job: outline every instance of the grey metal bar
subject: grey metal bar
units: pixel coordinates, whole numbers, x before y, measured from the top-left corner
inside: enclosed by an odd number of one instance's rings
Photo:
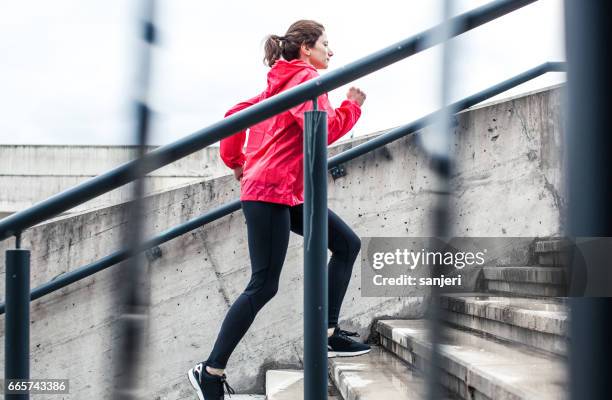
[[[567,126],[565,141],[568,154],[567,164],[568,190],[568,232],[570,237],[612,237],[612,171],[610,160],[612,152],[612,138],[609,131],[612,124],[612,73],[612,54],[610,50],[612,3],[606,0],[577,1],[566,0],[565,7],[566,44],[568,65]],[[610,318],[611,298],[570,298],[570,391],[572,399],[587,399],[598,400],[609,399],[612,388],[610,377],[609,361],[612,357],[612,323]],[[590,268],[604,268],[606,266],[593,264]]]
[[[328,375],[327,349],[328,305],[327,250],[328,236],[327,187],[327,113],[323,111],[310,111],[305,113],[304,124],[304,203],[303,211],[304,231],[304,400],[319,400],[327,398]]]
[[[434,121],[436,112],[408,124],[396,128],[369,141],[332,157],[328,161],[328,169],[349,161],[419,130]],[[31,300],[34,300],[114,265],[126,259],[136,253],[127,249],[123,249],[109,255],[97,261],[72,271],[34,289],[31,295]],[[548,62],[529,70],[503,82],[459,101],[450,106],[456,111],[470,107],[498,94],[547,72],[563,72],[566,64],[557,62]],[[159,245],[238,210],[241,208],[240,201],[236,200],[205,213],[201,216],[167,230],[144,243],[142,247],[136,251],[140,252]],[[4,304],[0,304],[0,314],[4,313],[5,308]]]
[[[6,250],[6,272],[5,285],[6,301],[5,334],[5,370],[4,377],[6,382],[10,379],[26,380],[30,378],[29,358],[30,348],[29,341],[30,337],[29,328],[30,324],[29,311],[30,304],[29,300],[30,284],[30,251],[21,249]],[[21,394],[5,394],[7,400],[29,400],[29,393]]]
[[[134,180],[134,170],[140,170],[145,174],[153,171],[266,119],[288,109],[415,54],[439,43],[434,40],[442,27],[438,25],[351,63],[343,67],[300,85],[235,114],[170,144],[161,147],[149,153],[143,158],[129,162],[110,171],[47,199],[27,209],[0,220],[0,241],[4,239],[65,211]],[[453,36],[463,33],[534,2],[538,0],[497,0],[453,18],[453,26],[459,27]]]

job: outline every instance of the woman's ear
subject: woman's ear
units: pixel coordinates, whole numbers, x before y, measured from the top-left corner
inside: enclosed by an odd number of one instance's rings
[[[300,53],[307,56],[310,56],[311,50],[309,46],[305,43],[302,43],[300,47]]]

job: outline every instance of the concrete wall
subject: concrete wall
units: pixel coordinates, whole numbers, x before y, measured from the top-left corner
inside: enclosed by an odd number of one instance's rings
[[[122,164],[134,158],[134,146],[73,146],[21,145],[1,145],[0,150],[0,217],[16,212]],[[225,174],[229,171],[219,160],[217,148],[209,148],[198,152],[151,173],[147,180],[147,193],[153,193]],[[133,192],[131,185],[127,185],[73,209],[71,213],[124,202],[130,199]],[[149,147],[150,151],[156,147]]]
[[[452,182],[455,192],[452,202],[457,212],[453,225],[455,233],[472,236],[551,236],[561,231],[560,209],[564,203],[560,194],[561,166],[560,90],[554,89],[461,113],[455,134],[456,148],[460,163]],[[160,399],[190,398],[192,392],[184,374],[191,364],[207,357],[226,311],[248,282],[250,271],[245,222],[241,212],[237,212],[161,246],[162,256],[150,262],[151,284],[150,332],[147,342],[147,398]],[[71,398],[109,398],[112,324],[116,317],[114,277],[117,266],[36,301],[32,304],[32,377],[71,378]],[[361,236],[426,236],[430,234],[433,208],[440,187],[417,145],[418,135],[412,135],[346,164],[347,176],[334,180],[329,178],[329,205]],[[278,294],[261,312],[230,360],[227,371],[230,384],[241,392],[263,392],[264,370],[274,367],[302,367],[302,240],[292,234]],[[125,205],[117,205],[38,226],[24,233],[24,247],[32,248],[32,287],[36,286],[62,273],[99,258],[118,248],[127,218]],[[240,188],[230,175],[150,196],[146,211],[149,230],[158,232],[237,197]],[[358,262],[341,313],[341,326],[367,334],[374,319],[385,317],[417,318],[422,316],[427,302],[422,297],[368,298],[360,296],[360,266]],[[365,139],[359,139],[333,148],[332,153],[353,146]],[[0,244],[1,250],[13,244],[10,240]]]
[[[563,212],[565,208],[562,161],[563,157],[562,106],[562,88],[557,88],[533,93],[473,109],[460,115],[458,127],[455,131],[455,145],[458,168],[452,181],[453,203],[457,216],[454,226],[454,234],[460,236],[528,236],[559,235],[563,233]]]

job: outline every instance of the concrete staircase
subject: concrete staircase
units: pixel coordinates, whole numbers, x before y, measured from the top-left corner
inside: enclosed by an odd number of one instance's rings
[[[444,399],[562,399],[567,397],[568,388],[567,365],[568,332],[569,328],[568,314],[563,298],[547,297],[536,297],[535,293],[553,295],[564,292],[563,243],[556,240],[538,241],[534,248],[534,257],[546,265],[522,267],[483,267],[483,280],[502,283],[507,280],[527,289],[528,296],[518,296],[510,292],[514,287],[488,286],[490,291],[498,292],[459,293],[445,294],[440,297],[441,317],[444,322],[440,347],[440,379]],[[375,326],[378,343],[370,353],[359,357],[329,359],[330,380],[336,389],[330,388],[329,399],[362,400],[397,399],[402,400],[425,399],[427,389],[423,372],[429,363],[431,348],[426,320],[379,320]],[[302,371],[291,371],[288,379],[285,371],[267,371],[266,395],[268,400],[301,399],[303,391]]]

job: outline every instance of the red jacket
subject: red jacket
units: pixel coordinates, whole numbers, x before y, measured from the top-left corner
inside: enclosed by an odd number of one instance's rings
[[[291,206],[303,203],[303,138],[304,112],[312,110],[312,101],[308,101],[251,127],[246,152],[243,149],[247,131],[240,132],[220,141],[220,155],[225,164],[233,169],[243,165],[243,176],[241,180],[241,200],[253,200],[284,204]],[[237,104],[226,113],[225,118],[256,103],[318,76],[317,69],[301,60],[286,61],[281,59],[274,64],[267,76],[268,86],[265,91],[249,100]],[[360,106],[352,100],[344,100],[339,108],[333,109],[326,94],[318,96],[318,109],[328,111],[328,144],[332,144],[349,131],[354,126],[361,114]]]

